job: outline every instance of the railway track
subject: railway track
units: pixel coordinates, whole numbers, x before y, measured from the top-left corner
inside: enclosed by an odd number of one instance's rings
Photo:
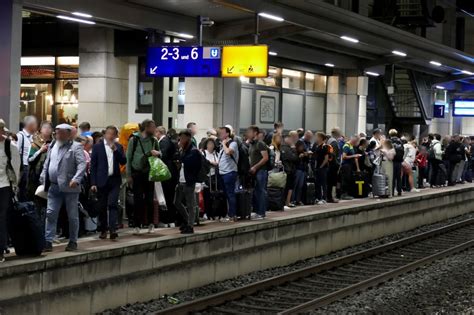
[[[474,246],[474,218],[463,221],[383,245],[294,271],[238,288],[201,298],[159,311],[155,314],[296,314],[316,309],[337,300],[372,287],[439,259],[467,249]]]

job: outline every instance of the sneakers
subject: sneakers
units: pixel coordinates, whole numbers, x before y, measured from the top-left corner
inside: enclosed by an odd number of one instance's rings
[[[155,232],[155,228],[154,224],[150,224],[148,228],[148,233],[151,234]]]
[[[172,223],[168,224],[168,227],[171,228],[175,228],[175,223]]]
[[[51,242],[46,242],[45,246],[43,251],[46,252],[52,252],[53,250],[53,246]]]
[[[5,262],[5,258],[3,254],[0,254],[0,263],[1,263]]]
[[[221,218],[220,222],[224,222],[225,223],[230,222],[230,218],[227,216],[223,218]]]
[[[251,215],[251,219],[254,220],[262,220],[266,217],[265,216],[257,214],[258,213],[252,213]]]
[[[78,247],[76,242],[71,242],[73,241],[69,242],[65,250],[66,251],[77,251]]]
[[[355,199],[353,197],[346,194],[342,194],[344,195],[341,195],[341,200],[351,200]]]
[[[185,227],[181,232],[181,234],[194,234],[194,230],[193,227]]]
[[[326,204],[324,200],[320,200],[315,203],[318,205],[322,205]]]
[[[134,231],[134,235],[139,235],[140,233],[141,232],[139,227],[135,227]]]
[[[291,210],[291,207],[289,206],[284,206],[283,210],[286,211]]]
[[[289,203],[287,206],[290,208],[293,208],[297,206],[293,203]]]
[[[207,221],[208,219],[207,213],[206,215],[205,213],[201,219],[203,221]]]
[[[415,192],[416,193],[420,192],[420,190],[415,188],[411,190],[411,192]]]
[[[297,206],[303,206],[306,205],[302,202],[299,202],[298,201]]]

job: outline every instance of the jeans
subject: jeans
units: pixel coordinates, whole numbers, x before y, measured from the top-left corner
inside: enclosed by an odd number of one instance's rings
[[[22,165],[18,185],[18,199],[21,203],[22,202],[28,201],[28,184],[29,170],[29,166],[27,165]]]
[[[4,250],[7,248],[8,242],[8,230],[7,216],[8,216],[12,206],[12,192],[11,188],[7,186],[7,187],[0,188],[0,256],[2,255]]]
[[[315,171],[315,179],[316,199],[318,200],[322,200],[326,201],[327,199],[327,177],[328,169],[329,168],[326,167],[322,168],[317,168]]]
[[[261,169],[255,175],[255,184],[253,194],[253,202],[254,210],[258,215],[265,216],[267,208],[267,192],[268,172],[265,168],[265,170]]]
[[[184,183],[179,183],[176,187],[175,198],[174,203],[176,207],[178,212],[180,213],[184,220],[185,224],[190,227],[193,227],[194,225],[196,213],[196,206],[197,208],[196,202],[195,185],[188,186]]]
[[[153,208],[154,192],[154,182],[149,181],[147,173],[137,172],[132,175],[133,181],[134,207],[134,223],[136,227],[145,226],[146,222],[148,225],[153,224],[153,214],[154,206]]]
[[[401,195],[402,191],[402,162],[397,162],[393,161],[393,192],[396,190],[399,195]]]
[[[302,200],[302,196],[305,180],[306,174],[304,170],[299,170],[297,169],[295,173],[295,182],[294,189],[292,195],[292,202],[296,203],[300,203]]]
[[[234,171],[229,173],[220,175],[222,180],[223,185],[223,189],[227,199],[229,207],[229,209],[228,213],[229,217],[235,217],[236,215],[236,209],[237,207],[235,191],[238,174]]]
[[[61,207],[65,202],[68,217],[69,227],[69,242],[77,242],[79,227],[79,218],[78,207],[79,193],[69,193],[61,192],[57,184],[51,184],[48,191],[48,198],[46,218],[46,225],[45,238],[47,242],[51,243],[56,235],[56,231],[58,218]]]
[[[99,216],[100,227],[100,231],[105,232],[108,230],[115,233],[118,222],[118,202],[120,187],[121,182],[109,177],[105,186],[98,189],[98,193],[99,203],[101,206]]]

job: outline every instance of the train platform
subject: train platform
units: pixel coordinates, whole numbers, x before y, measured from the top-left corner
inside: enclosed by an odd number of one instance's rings
[[[0,285],[2,292],[0,299],[0,314],[56,314],[60,313],[87,314],[99,312],[108,308],[149,299],[267,268],[286,265],[299,260],[321,255],[390,234],[397,233],[473,211],[474,183],[459,186],[424,190],[389,199],[369,198],[330,204],[299,207],[284,212],[268,212],[265,220],[231,222],[205,221],[195,229],[195,235],[181,235],[177,228],[156,229],[155,233],[134,235],[132,229],[122,229],[118,241],[100,240],[97,234],[80,239],[78,252],[64,252],[65,243],[54,246],[53,252],[40,257],[28,258],[9,255],[6,262],[0,265]],[[63,303],[67,298],[70,303]]]

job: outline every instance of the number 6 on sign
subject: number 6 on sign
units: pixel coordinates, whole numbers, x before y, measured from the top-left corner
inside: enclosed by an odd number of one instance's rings
[[[191,52],[191,58],[194,60],[198,59],[199,55],[198,52],[198,48],[196,47],[192,49]]]

